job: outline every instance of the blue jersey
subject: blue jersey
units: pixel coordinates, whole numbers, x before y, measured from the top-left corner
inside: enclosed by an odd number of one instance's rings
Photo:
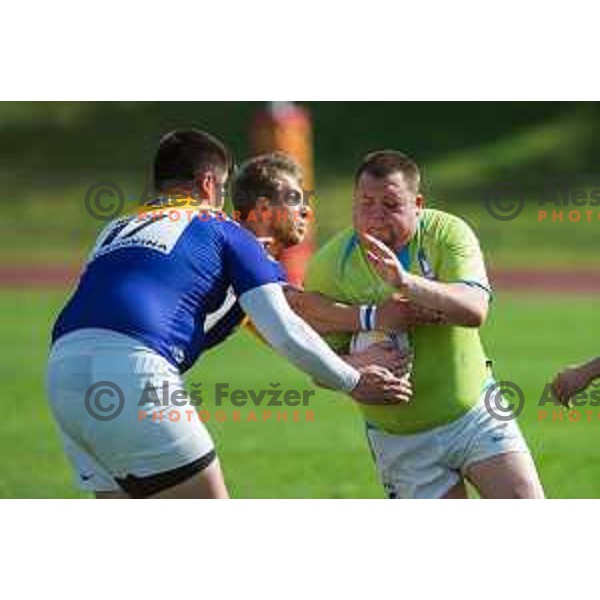
[[[135,338],[165,357],[182,372],[188,369],[204,350],[223,341],[243,319],[243,313],[237,299],[248,290],[270,283],[285,281],[285,274],[278,262],[271,258],[252,234],[220,213],[195,213],[181,209],[171,209],[163,213],[120,218],[110,223],[99,236],[75,292],[57,319],[52,336],[53,342],[65,334],[84,328],[98,328],[112,330]]]

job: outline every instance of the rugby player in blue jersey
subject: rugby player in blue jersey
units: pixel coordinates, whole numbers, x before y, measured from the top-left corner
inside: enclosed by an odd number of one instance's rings
[[[217,213],[232,161],[223,143],[201,131],[185,130],[172,132],[161,140],[154,163],[154,181],[157,197],[146,217],[134,215],[113,220],[100,234],[75,291],[55,322],[48,368],[48,388],[50,403],[81,487],[101,498],[137,497],[190,498],[226,498],[228,493],[210,435],[196,414],[181,400],[185,395],[181,374],[190,368],[205,350],[222,342],[247,314],[266,341],[321,385],[345,391],[360,403],[396,403],[408,401],[411,388],[388,369],[338,357],[304,321],[291,310],[282,291],[284,276],[280,265],[267,254],[256,235],[287,245],[303,235],[302,219],[284,222],[255,198],[252,204],[268,226],[253,227],[249,218],[244,226]],[[154,390],[168,389],[170,402],[159,407],[165,418],[156,418],[157,406],[153,403],[139,405],[150,384]],[[285,198],[290,190],[300,193],[300,178],[293,173],[280,177],[277,191]],[[211,212],[188,218],[198,199]],[[399,372],[405,367],[399,359],[389,365]],[[152,411],[152,418],[139,418],[142,410]],[[169,199],[187,197],[187,206]],[[284,211],[298,210],[284,201]]]

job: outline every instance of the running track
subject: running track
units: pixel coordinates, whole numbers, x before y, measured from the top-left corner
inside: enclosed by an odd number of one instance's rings
[[[494,289],[504,291],[556,293],[594,294],[600,295],[600,270],[545,270],[528,268],[530,269],[498,270],[491,270],[490,279]],[[77,266],[51,264],[47,265],[5,266],[0,266],[0,289],[63,289],[70,286],[75,282],[78,270]]]

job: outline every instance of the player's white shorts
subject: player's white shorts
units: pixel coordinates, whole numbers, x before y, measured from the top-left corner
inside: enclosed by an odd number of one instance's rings
[[[464,415],[451,423],[423,432],[407,435],[391,434],[367,425],[367,436],[383,486],[389,498],[416,499],[441,498],[460,481],[464,472],[470,465],[494,456],[510,452],[530,452],[515,420],[502,421],[492,418],[482,400]]]
[[[181,482],[205,468],[215,457],[213,442],[193,407],[186,402],[182,407],[172,403],[173,391],[185,389],[178,371],[164,358],[133,338],[111,331],[95,329],[84,329],[62,336],[53,346],[49,360],[47,381],[50,403],[64,441],[65,450],[75,469],[80,487],[90,491],[110,491],[123,490],[133,497],[149,496]],[[143,395],[145,390],[156,389],[152,402],[145,402],[151,395]],[[183,403],[176,398],[176,404]]]

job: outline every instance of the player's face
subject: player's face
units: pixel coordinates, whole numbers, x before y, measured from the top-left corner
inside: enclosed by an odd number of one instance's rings
[[[308,209],[304,204],[303,191],[298,180],[290,176],[284,176],[281,180],[279,200],[276,205],[271,207],[272,213],[272,229],[273,237],[284,247],[289,247],[301,243],[306,235],[308,228],[308,218],[309,214]]]
[[[391,248],[397,250],[408,243],[415,233],[424,202],[423,198],[412,189],[401,172],[397,172],[382,178],[374,177],[367,173],[363,173],[357,183],[354,194],[353,211],[354,228],[360,232],[366,232],[378,238]]]

